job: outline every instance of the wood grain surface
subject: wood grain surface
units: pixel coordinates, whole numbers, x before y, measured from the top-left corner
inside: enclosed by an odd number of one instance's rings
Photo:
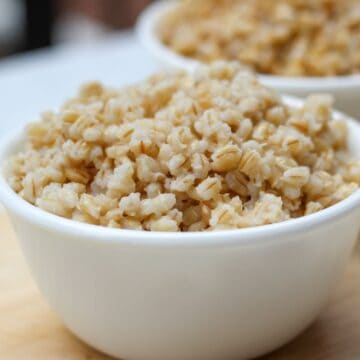
[[[47,305],[34,284],[26,266],[12,229],[6,216],[0,209],[0,360],[37,360],[41,359],[60,360],[78,360],[82,359],[105,360],[110,358],[95,351],[80,341],[64,328],[60,320]],[[360,359],[360,252],[358,248],[346,272],[334,293],[329,305],[312,327],[290,344],[270,355],[263,357],[262,360],[356,360]]]

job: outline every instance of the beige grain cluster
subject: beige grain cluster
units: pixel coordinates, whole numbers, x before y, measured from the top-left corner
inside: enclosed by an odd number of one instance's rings
[[[195,0],[184,0],[160,21],[159,32],[162,41],[179,54],[207,63],[217,60],[238,60],[258,73],[288,76],[328,76],[360,73],[360,0]]]
[[[45,113],[41,120],[28,126],[23,151],[13,156],[8,162],[8,180],[14,190],[27,201],[45,210],[64,217],[93,224],[119,228],[158,231],[192,231],[241,228],[273,223],[313,213],[341,201],[356,190],[360,181],[360,162],[349,156],[346,145],[347,127],[343,121],[332,119],[331,100],[328,96],[311,96],[302,108],[293,108],[286,105],[277,94],[260,84],[253,75],[243,72],[237,63],[218,63],[200,69],[193,77],[184,73],[161,74],[153,76],[143,83],[117,91],[108,89],[97,83],[91,83],[84,86],[77,97],[67,102],[58,113]]]

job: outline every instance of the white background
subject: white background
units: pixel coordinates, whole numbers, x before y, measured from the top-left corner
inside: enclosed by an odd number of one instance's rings
[[[113,35],[97,44],[90,44],[82,46],[62,46],[48,50],[42,50],[25,55],[20,55],[0,61],[0,138],[5,135],[7,131],[20,126],[26,122],[38,120],[40,112],[48,110],[55,110],[62,102],[76,93],[79,87],[84,81],[99,80],[110,86],[117,87],[139,81],[157,69],[156,63],[152,59],[141,47],[132,33],[121,33]]]

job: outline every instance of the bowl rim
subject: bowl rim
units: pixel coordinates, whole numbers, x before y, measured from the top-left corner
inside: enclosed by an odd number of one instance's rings
[[[180,0],[160,0],[149,5],[141,14],[138,19],[136,26],[136,30],[137,36],[144,48],[158,60],[165,64],[179,69],[183,69],[192,72],[198,67],[204,64],[199,61],[178,54],[162,43],[156,33],[156,26],[160,18],[167,12],[174,8],[174,7]],[[257,75],[261,81],[274,87],[285,88],[289,90],[293,89],[311,91],[325,91],[330,89],[335,90],[360,88],[360,74],[354,74],[337,76],[321,77],[296,77],[269,75],[257,73]]]
[[[284,221],[278,223],[240,229],[197,232],[155,232],[140,230],[117,229],[84,223],[61,217],[41,209],[27,202],[14,192],[5,179],[4,168],[5,161],[19,146],[24,137],[24,125],[12,132],[4,135],[0,142],[0,201],[9,212],[31,224],[53,231],[88,241],[119,243],[138,246],[193,247],[206,247],[210,246],[221,247],[232,245],[252,245],[262,243],[278,242],[282,239],[295,238],[297,233],[304,233],[329,224],[336,221],[354,211],[360,208],[360,189],[347,198],[332,206],[310,215]],[[352,133],[356,133],[360,139],[360,123],[353,119],[339,112],[333,111],[334,118],[344,118],[349,126]],[[300,99],[283,95],[282,100],[291,106],[300,106],[305,102]]]

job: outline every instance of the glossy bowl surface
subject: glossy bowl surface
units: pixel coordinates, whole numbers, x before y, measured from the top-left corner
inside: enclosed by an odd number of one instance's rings
[[[80,223],[53,215],[33,206],[20,198],[8,185],[2,171],[0,175],[0,200],[8,211],[24,253],[38,286],[54,310],[60,315],[67,327],[83,340],[101,351],[123,359],[145,360],[200,359],[248,359],[271,351],[292,339],[312,323],[326,303],[331,290],[341,274],[354,246],[360,227],[360,191],[334,206],[309,216],[276,224],[240,230],[193,233],[162,233],[111,229]],[[22,131],[0,142],[0,164],[21,147],[23,138]],[[350,130],[349,144],[352,152],[360,156],[360,124],[348,118]],[[296,106],[302,101],[286,98],[287,102]]]

